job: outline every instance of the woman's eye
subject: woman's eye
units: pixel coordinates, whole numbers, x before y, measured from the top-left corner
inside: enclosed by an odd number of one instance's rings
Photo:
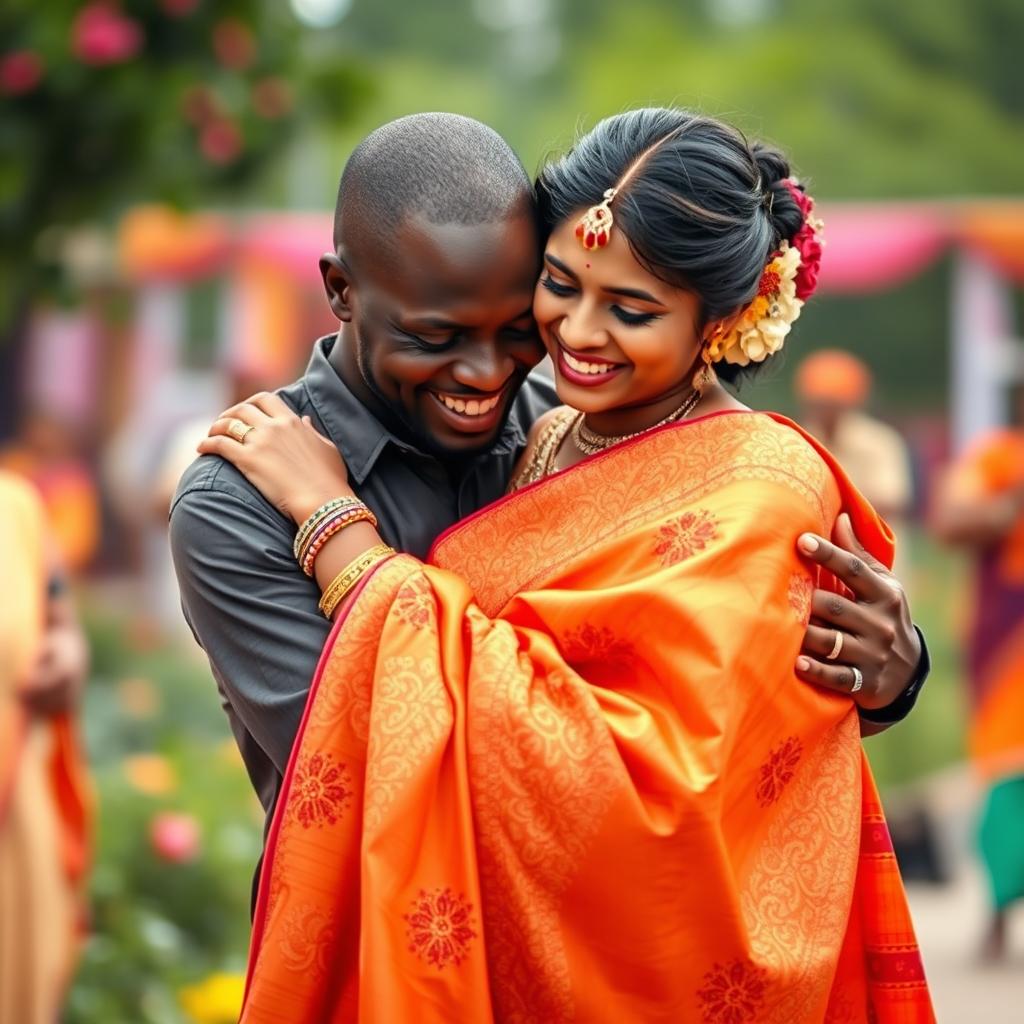
[[[611,308],[612,313],[624,324],[632,326],[637,326],[647,324],[659,319],[662,314],[652,313],[634,313],[614,304]]]
[[[541,278],[541,285],[555,295],[561,297],[566,297],[573,293],[575,289],[568,285],[563,284],[556,281],[547,274]]]

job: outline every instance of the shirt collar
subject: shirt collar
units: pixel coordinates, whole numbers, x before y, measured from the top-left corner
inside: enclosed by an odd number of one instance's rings
[[[351,391],[331,364],[328,358],[337,339],[336,334],[317,339],[303,379],[312,404],[330,439],[341,452],[350,475],[357,484],[362,484],[389,443],[400,449],[425,458],[434,458],[393,435]],[[490,450],[476,459],[473,465],[494,455],[514,452],[525,446],[526,434],[521,423],[518,403],[514,402],[512,410],[501,433]]]

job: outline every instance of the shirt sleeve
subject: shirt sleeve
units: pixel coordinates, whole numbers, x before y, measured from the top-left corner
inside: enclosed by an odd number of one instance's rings
[[[293,559],[288,524],[273,521],[273,513],[239,496],[219,490],[196,489],[179,495],[170,517],[170,541],[185,617],[197,641],[207,654],[214,675],[233,713],[283,775],[305,706],[309,688],[331,625],[318,611],[319,592],[314,581],[306,577]]]

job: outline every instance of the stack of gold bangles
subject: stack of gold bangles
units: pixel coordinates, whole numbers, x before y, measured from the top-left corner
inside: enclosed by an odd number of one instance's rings
[[[329,619],[333,616],[334,612],[343,599],[349,594],[369,569],[396,553],[389,545],[380,544],[372,548],[356,558],[334,578],[323,593],[319,605],[321,612]]]
[[[293,553],[307,575],[313,576],[316,558],[328,540],[343,529],[357,522],[366,521],[376,528],[377,519],[369,508],[361,501],[354,497],[335,498],[324,504],[303,522],[296,536],[293,547]]]

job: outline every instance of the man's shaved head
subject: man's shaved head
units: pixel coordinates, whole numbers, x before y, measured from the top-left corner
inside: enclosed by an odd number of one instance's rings
[[[346,164],[340,182],[334,222],[334,243],[337,250],[364,249],[376,260],[384,256],[399,227],[412,215],[433,224],[475,225],[501,220],[530,208],[533,198],[531,181],[517,155],[494,130],[471,118],[449,113],[421,113],[400,118],[377,129],[359,144]]]

